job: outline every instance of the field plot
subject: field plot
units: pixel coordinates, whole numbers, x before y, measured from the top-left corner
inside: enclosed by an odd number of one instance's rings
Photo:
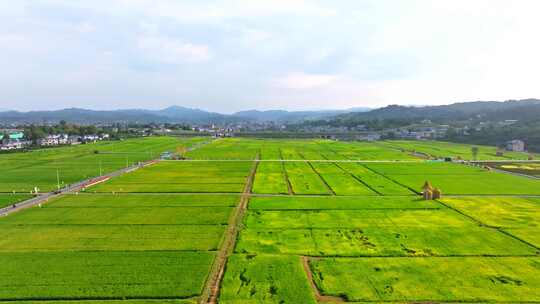
[[[285,194],[289,193],[288,187],[287,183],[288,183],[285,173],[284,168],[284,164],[281,162],[261,162],[258,166],[254,182],[253,189],[253,193],[268,193]]]
[[[521,152],[512,152],[504,151],[502,155],[497,155],[498,148],[491,146],[475,145],[454,143],[437,141],[416,141],[396,140],[380,143],[382,145],[405,151],[418,152],[434,158],[443,158],[447,157],[458,158],[466,160],[473,160],[472,147],[477,147],[478,151],[477,160],[509,160],[513,159],[520,160],[524,160],[528,159],[529,154]]]
[[[512,163],[506,163],[486,162],[485,165],[501,170],[523,174],[540,177],[540,162]]]
[[[188,298],[199,294],[210,266],[213,256],[211,252],[152,251],[138,252],[120,251],[98,252],[75,252],[65,251],[60,252],[0,253],[0,259],[2,266],[0,280],[0,298],[5,299],[92,299],[99,299],[131,297],[153,298]]]
[[[235,254],[230,258],[221,290],[220,303],[311,303],[315,304],[316,302],[299,258],[295,256],[253,255],[245,255]]]
[[[333,163],[312,163],[313,168],[321,177],[330,188],[337,195],[377,195],[377,193],[368,186],[359,178],[354,175],[347,172],[342,169],[337,165]]]
[[[133,139],[122,141],[114,141],[39,150],[25,153],[0,154],[0,166],[2,166],[2,173],[0,177],[0,192],[29,192],[36,187],[43,193],[57,188],[57,173],[60,180],[61,187],[78,181],[97,176],[101,173],[111,172],[139,162],[157,158],[162,151],[175,151],[177,147],[189,147],[205,140],[198,138],[185,139],[166,137],[153,137],[149,138]]]
[[[446,198],[441,201],[446,204],[474,218],[483,224],[499,228],[535,246],[540,254],[540,199],[536,198],[523,198],[509,197],[489,198],[468,197],[464,198]]]
[[[262,160],[277,160],[281,159],[288,160],[409,160],[420,159],[410,154],[389,146],[370,143],[354,142],[342,142],[327,140],[316,140],[282,139],[278,140],[268,139],[265,140],[257,139],[235,138],[233,139],[220,139],[193,151],[187,153],[188,157],[193,159],[236,160],[254,160],[258,154]]]
[[[333,197],[328,199],[320,198],[253,198],[246,220],[246,228],[240,236],[236,252],[254,254],[260,253],[283,254],[294,254],[316,256],[435,256],[458,255],[500,255],[517,254],[528,255],[536,253],[536,249],[499,232],[494,229],[481,227],[475,222],[435,202],[427,202],[405,197],[345,198]]]
[[[293,191],[296,194],[307,194],[328,195],[332,193],[329,187],[313,169],[307,162],[285,162],[284,164],[287,175]]]
[[[118,193],[127,192],[154,192],[169,193],[178,192],[193,193],[202,192],[225,193],[236,193],[242,191],[251,167],[251,162],[244,161],[232,162],[212,162],[198,161],[194,162],[174,161],[165,161],[136,171],[88,189],[88,191],[95,192],[114,192]]]
[[[35,207],[0,219],[0,262],[3,266],[0,270],[0,300],[25,299],[111,299],[134,298],[190,298],[200,295],[216,251],[219,247],[231,213],[239,198],[234,195],[193,195],[131,194],[127,195],[95,194],[65,195],[46,204],[39,208]]]
[[[503,173],[491,172],[482,168],[450,163],[434,162],[429,162],[425,163],[412,163],[402,164],[374,163],[365,164],[365,166],[410,189],[420,192],[421,188],[425,181],[429,181],[433,186],[441,189],[444,194],[464,194],[469,195],[482,194],[535,195],[540,194],[540,180],[537,180]]]
[[[42,205],[0,217],[0,303],[89,303],[196,303],[216,295],[220,303],[318,303],[337,301],[379,303],[415,302],[540,303],[540,197],[540,180],[491,171],[480,167],[419,159],[411,150],[397,147],[392,143],[366,143],[323,140],[267,140],[229,138],[215,140],[188,152],[186,161],[162,161],[116,177],[78,193],[64,194]],[[53,166],[68,158],[72,180],[85,173],[86,167],[75,166],[83,160],[93,171],[102,157],[110,157],[107,171],[126,164],[126,155],[149,159],[156,157],[147,149],[175,151],[179,144],[195,146],[209,139],[184,140],[165,138],[121,142],[114,146],[100,144],[67,151],[62,157],[52,154],[35,160]],[[443,199],[426,201],[418,195],[425,180],[442,189]],[[18,171],[22,189],[39,180],[54,186],[55,179],[35,171],[24,173],[32,176],[25,182],[23,171]],[[8,194],[7,187],[0,199],[0,207],[30,196]],[[469,147],[441,145],[449,153],[466,153]],[[15,170],[16,163],[8,161],[9,170]],[[8,188],[17,184],[10,179]],[[100,147],[97,153],[88,147]],[[30,168],[25,164],[16,170]],[[250,174],[255,167],[255,178]]]
[[[261,146],[265,142],[261,140],[256,140],[232,138],[225,139],[221,139],[215,140],[210,143],[192,151],[185,153],[187,157],[192,159],[207,160],[251,160],[256,158],[257,154],[261,152]]]
[[[21,201],[31,198],[33,196],[28,195],[14,194],[0,194],[0,208],[6,207]]]
[[[478,302],[497,301],[501,302],[540,301],[540,257],[445,257],[443,258],[359,258],[352,259],[338,258],[312,259],[310,263],[313,270],[315,280],[320,290],[328,295],[340,296],[349,301],[395,301],[418,302]]]
[[[376,173],[368,169],[360,163],[335,163],[338,167],[352,175],[370,188],[374,192],[383,195],[411,195],[414,193],[407,188],[397,183],[382,175]]]

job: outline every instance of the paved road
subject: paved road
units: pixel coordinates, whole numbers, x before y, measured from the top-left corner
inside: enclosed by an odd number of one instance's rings
[[[96,183],[102,182],[110,178],[115,177],[120,175],[143,167],[152,164],[156,162],[156,160],[152,160],[136,165],[124,168],[101,176],[81,181],[67,186],[57,191],[50,192],[46,193],[41,193],[37,196],[33,198],[20,202],[10,206],[6,207],[0,209],[0,216],[5,216],[11,213],[47,202],[51,198],[61,195],[80,191],[81,189]]]

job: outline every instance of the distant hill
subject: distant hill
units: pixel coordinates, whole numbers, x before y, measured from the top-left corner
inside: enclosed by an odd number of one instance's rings
[[[232,115],[238,117],[243,117],[248,119],[257,121],[262,122],[274,121],[275,122],[296,122],[305,120],[322,119],[336,116],[336,115],[353,112],[362,112],[369,111],[369,108],[351,108],[353,109],[339,110],[331,110],[309,111],[296,111],[274,110],[267,110],[265,111],[253,110],[237,112]]]
[[[523,100],[511,100],[503,102],[491,101],[482,101],[455,103],[450,105],[416,107],[408,106],[392,105],[382,108],[360,113],[349,113],[336,116],[333,121],[361,121],[384,120],[395,119],[406,120],[429,119],[439,121],[464,120],[474,118],[490,120],[495,119],[501,120],[508,119],[527,120],[532,119],[540,119],[540,99],[525,99]]]
[[[245,121],[256,122],[274,121],[279,122],[296,122],[308,119],[320,119],[330,117],[348,112],[350,110],[320,111],[293,111],[291,112],[282,110],[268,111],[258,111],[256,110],[240,112],[229,115],[178,106],[172,106],[161,110],[129,109],[106,111],[100,111],[76,108],[72,108],[52,111],[31,111],[27,112],[11,111],[0,112],[0,123],[29,123],[58,122],[62,120],[75,123],[112,123],[116,122],[131,123],[189,123],[193,124],[228,123],[233,123]],[[362,109],[354,109],[359,112]]]

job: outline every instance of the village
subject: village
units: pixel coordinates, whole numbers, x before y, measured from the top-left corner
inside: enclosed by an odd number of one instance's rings
[[[34,146],[39,147],[46,147],[66,145],[75,145],[96,142],[110,139],[110,135],[105,133],[103,134],[78,135],[58,134],[50,134],[38,139],[34,141],[25,136],[24,130],[14,129],[5,129],[0,131],[0,151],[20,150]]]

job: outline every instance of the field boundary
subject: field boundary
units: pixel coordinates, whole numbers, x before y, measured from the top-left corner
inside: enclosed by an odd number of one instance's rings
[[[363,167],[372,172],[394,183],[412,192],[413,194],[420,195],[421,193],[416,190],[397,181],[375,170],[364,165],[362,165]]]
[[[325,302],[338,303],[345,302],[345,299],[344,299],[340,297],[332,296],[328,296],[322,295],[313,278],[313,274],[311,268],[309,264],[309,259],[312,257],[304,256],[300,256],[301,264],[302,262],[303,269],[306,275],[311,288],[317,302]]]
[[[493,226],[486,224],[478,219],[472,216],[465,213],[458,209],[443,202],[439,200],[435,200],[435,201],[449,209],[460,214],[461,215],[467,217],[481,226],[492,229],[518,241],[531,247],[539,251],[540,253],[540,247],[537,246],[514,235],[509,232],[504,230],[504,227]]]
[[[315,169],[311,162],[308,161],[307,163],[313,171],[320,179],[324,184],[329,192],[332,196],[336,196],[336,194],[334,190],[332,188],[319,172]]]
[[[233,252],[242,223],[243,218],[247,209],[248,203],[252,189],[255,175],[258,167],[260,154],[258,154],[256,159],[253,163],[251,171],[247,178],[245,186],[238,205],[230,220],[227,231],[225,233],[223,242],[220,249],[217,254],[208,277],[199,303],[204,304],[215,304],[218,300],[220,289],[228,258]]]
[[[339,164],[335,163],[333,164],[344,172],[349,175],[354,179],[358,181],[358,182],[362,184],[375,193],[381,196],[385,196],[382,193],[375,189],[365,182],[359,178],[355,175],[341,167]]]

